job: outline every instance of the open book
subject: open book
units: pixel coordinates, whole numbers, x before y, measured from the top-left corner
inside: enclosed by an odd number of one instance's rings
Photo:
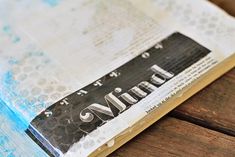
[[[227,71],[235,66],[235,20],[224,12],[205,0],[76,0],[38,0],[34,1],[20,0],[2,0],[0,6],[0,109],[0,121],[0,155],[5,156],[72,156],[84,157],[89,156],[106,156],[149,126],[191,96]]]

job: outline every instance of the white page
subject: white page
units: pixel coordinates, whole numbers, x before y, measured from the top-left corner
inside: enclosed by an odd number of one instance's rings
[[[145,1],[135,0],[124,1],[114,0],[107,1],[101,0],[82,1],[63,0],[56,2],[38,0],[33,2],[25,0],[19,2],[3,0],[1,2],[0,23],[1,33],[0,44],[1,48],[0,53],[0,74],[1,78],[0,89],[0,96],[17,115],[28,125],[37,115],[56,102],[112,71],[140,54],[171,34],[177,31],[184,34],[198,42],[212,51],[212,53],[209,57],[218,63],[233,54],[235,50],[235,20],[229,16],[218,8],[203,0],[179,0],[175,1],[171,0],[149,0]],[[115,118],[98,129],[101,134],[95,136],[103,140],[98,143],[94,143],[89,147],[81,147],[81,141],[74,145],[67,155],[79,154],[84,157],[95,150],[147,114],[146,111],[153,107],[152,105],[159,103],[175,91],[170,90],[169,92],[159,96],[159,100],[153,100],[150,96],[144,101],[135,105],[123,114]],[[90,142],[92,136],[87,136],[82,142],[83,145]],[[175,83],[174,80],[164,86],[163,91],[168,87]],[[210,69],[205,69],[198,77],[205,72]],[[135,113],[132,118],[128,115]],[[181,75],[188,73],[182,73],[178,79],[181,79]],[[114,122],[117,128],[113,128]],[[153,92],[152,97],[156,96]],[[194,72],[192,67],[190,71]],[[210,68],[214,67],[213,63]]]

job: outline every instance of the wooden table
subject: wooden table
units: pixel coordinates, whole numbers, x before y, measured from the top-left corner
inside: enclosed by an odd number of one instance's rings
[[[170,113],[147,129],[132,140],[110,155],[110,157],[159,157],[172,156],[195,157],[193,156],[202,157],[235,157],[235,68],[230,71],[194,96]],[[235,0],[210,0],[224,9],[233,16],[235,16]]]

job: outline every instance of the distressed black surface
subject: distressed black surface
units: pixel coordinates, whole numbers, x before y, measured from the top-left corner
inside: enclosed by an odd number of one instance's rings
[[[175,33],[163,41],[162,40],[163,49],[150,48],[150,49],[146,51],[150,53],[150,58],[145,59],[140,55],[117,69],[116,71],[120,73],[121,75],[115,78],[110,77],[108,74],[100,79],[104,86],[98,87],[91,84],[82,89],[89,92],[88,94],[83,96],[84,97],[79,96],[75,93],[67,97],[70,104],[68,105],[62,105],[58,102],[46,109],[46,111],[51,111],[53,114],[48,117],[43,112],[36,117],[31,123],[29,129],[35,137],[41,141],[52,153],[56,155],[56,151],[43,139],[45,138],[49,141],[51,145],[59,149],[65,153],[71,145],[79,141],[81,137],[87,135],[78,128],[81,128],[87,132],[94,130],[98,126],[102,125],[103,123],[100,119],[96,118],[92,124],[85,124],[80,119],[79,115],[82,110],[93,103],[105,104],[104,96],[118,87],[122,88],[123,93],[142,81],[148,80],[153,73],[149,69],[152,65],[156,64],[162,68],[177,75],[178,74],[191,65],[207,55],[211,51],[194,41],[179,33]],[[111,117],[100,115],[104,119],[110,119]],[[45,137],[43,138],[38,134],[38,132]],[[69,118],[70,123],[67,122]]]

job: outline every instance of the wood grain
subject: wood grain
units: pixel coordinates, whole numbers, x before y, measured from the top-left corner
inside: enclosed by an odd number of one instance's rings
[[[173,156],[177,156],[204,157],[202,156],[211,157],[224,157],[222,156],[231,157],[235,157],[235,138],[227,135],[204,128],[198,126],[194,124],[180,120],[174,118],[166,117],[153,125],[144,132],[135,138],[130,142],[126,144],[117,151],[113,153],[110,157],[144,157]]]
[[[212,129],[231,135],[235,136],[235,79],[235,68],[222,77],[194,96],[173,111],[171,115],[181,119],[187,120],[205,127]]]

